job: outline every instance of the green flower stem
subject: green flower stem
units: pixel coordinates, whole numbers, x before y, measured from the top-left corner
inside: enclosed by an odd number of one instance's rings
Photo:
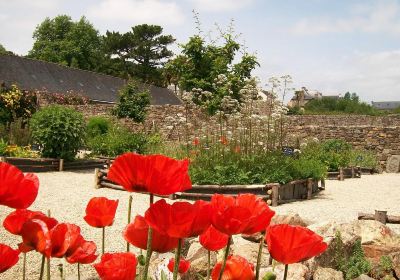
[[[46,279],[49,280],[50,280],[50,258],[51,257],[47,258],[46,267],[47,275]]]
[[[208,252],[208,259],[207,274],[207,280],[211,279],[210,278],[211,262],[211,254],[210,250],[206,251]]]
[[[173,275],[173,280],[177,280],[179,267],[181,251],[182,247],[182,241],[184,241],[180,238],[178,242],[178,247],[176,249],[175,255],[175,259]]]
[[[231,243],[232,237],[233,236],[229,236],[228,242],[226,248],[224,257],[223,261],[219,275],[218,280],[221,280],[222,278],[223,273],[225,269],[227,259],[229,255],[229,251]]]
[[[149,227],[148,232],[147,244],[146,257],[145,266],[143,272],[143,280],[147,280],[148,276],[148,272],[152,253],[152,235],[153,231],[151,227]],[[149,197],[150,203],[150,207],[154,202],[154,198],[153,194],[150,194]]]
[[[104,255],[105,251],[105,227],[102,227],[102,255]]]
[[[288,269],[288,263],[287,265],[286,263],[284,272],[284,276],[283,280],[286,280],[287,279]]]
[[[78,280],[82,279],[80,277],[80,263],[77,264]]]
[[[131,217],[132,201],[133,200],[132,196],[129,196],[128,209],[128,223],[129,225],[131,221]],[[127,242],[127,252],[131,251],[130,250],[130,244],[131,243]]]
[[[45,257],[46,256],[42,255],[41,265],[40,269],[40,273],[39,280],[42,280],[43,279],[44,269],[45,261]]]
[[[26,253],[23,253],[23,280],[27,279],[26,278]]]
[[[262,251],[264,244],[265,237],[265,233],[261,235],[263,236],[262,237],[259,244],[259,248],[257,260],[256,269],[256,273],[255,280],[258,280],[259,278],[259,274],[261,265],[262,255]]]

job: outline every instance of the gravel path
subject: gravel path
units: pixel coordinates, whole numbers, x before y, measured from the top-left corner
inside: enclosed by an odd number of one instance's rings
[[[381,174],[383,175],[364,176],[360,179],[348,179],[343,182],[335,181],[327,181],[326,190],[322,192],[312,200],[295,202],[274,208],[279,214],[297,213],[305,219],[313,223],[328,221],[346,222],[356,219],[358,212],[372,212],[376,209],[387,210],[389,214],[400,215],[400,174]],[[106,251],[125,251],[126,245],[121,233],[126,224],[126,216],[129,193],[106,189],[93,189],[94,177],[93,172],[55,172],[38,174],[40,181],[40,191],[37,199],[30,209],[44,211],[51,210],[52,216],[56,218],[61,222],[70,222],[79,225],[85,238],[94,241],[101,247],[101,230],[92,228],[86,224],[83,218],[87,202],[94,196],[105,196],[111,199],[120,199],[114,226],[106,229]],[[39,254],[31,252],[28,257],[27,279],[38,279],[40,260]],[[76,279],[76,266],[70,265],[59,259],[52,259],[52,279],[59,279],[57,265],[63,262],[67,275],[67,279]],[[148,196],[134,193],[133,212],[141,214],[148,208]],[[20,241],[18,237],[13,236],[0,227],[0,243],[5,243],[15,248]],[[0,279],[21,279],[22,267],[20,263],[5,273],[0,275]],[[83,279],[87,279],[96,275],[95,271],[88,265],[81,268]],[[5,207],[0,207],[0,222],[13,210]],[[400,227],[393,227],[396,231],[400,231]]]

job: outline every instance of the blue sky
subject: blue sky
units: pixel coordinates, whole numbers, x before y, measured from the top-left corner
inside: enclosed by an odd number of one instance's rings
[[[213,29],[216,36],[214,23],[218,23],[222,28],[226,28],[232,18],[234,19],[236,32],[241,34],[239,41],[245,44],[248,51],[256,53],[262,66],[254,72],[260,77],[263,86],[269,77],[290,74],[293,78],[295,87],[305,87],[320,91],[324,94],[339,94],[348,91],[357,92],[364,101],[400,100],[400,0],[263,0],[94,0],[72,0],[68,1],[56,0],[0,0],[0,41],[6,48],[19,54],[26,54],[31,47],[33,42],[31,37],[36,25],[46,17],[53,17],[59,14],[67,14],[78,20],[84,14],[103,35],[107,29],[124,32],[133,25],[143,23],[161,24],[167,33],[174,35],[179,43],[186,42],[189,36],[196,32],[192,12],[193,8],[199,13],[203,31],[207,32]]]

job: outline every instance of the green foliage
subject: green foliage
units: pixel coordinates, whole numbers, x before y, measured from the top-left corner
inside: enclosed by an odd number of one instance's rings
[[[362,274],[366,274],[370,273],[371,269],[371,264],[366,258],[361,245],[361,240],[359,239],[355,242],[353,246],[351,255],[347,258],[345,254],[343,241],[342,240],[341,234],[338,230],[335,235],[335,239],[333,241],[333,258],[334,264],[336,269],[343,272],[346,280],[350,280],[356,278]]]
[[[370,262],[366,259],[361,244],[361,240],[357,240],[355,244],[354,245],[351,257],[349,258],[345,267],[346,267],[344,272],[346,280],[354,279],[362,274],[368,274],[371,270],[371,266]]]
[[[32,49],[28,55],[29,57],[87,70],[96,70],[98,63],[101,56],[100,49],[101,39],[97,31],[90,22],[88,22],[84,16],[77,22],[72,21],[71,17],[66,15],[59,15],[52,19],[47,18],[40,24],[36,28],[33,35],[35,41]]]
[[[350,166],[358,166],[368,168],[377,169],[379,165],[378,157],[377,156],[374,152],[366,150],[356,149],[357,150],[352,150],[350,156]]]
[[[6,154],[8,144],[4,139],[0,138],[0,154],[1,156],[5,156]]]
[[[87,144],[89,149],[96,155],[109,156],[113,157],[117,156],[126,152],[136,152],[141,154],[145,152],[147,147],[147,137],[143,134],[130,132],[129,130],[123,127],[116,125],[111,125],[105,134],[101,134],[89,139]]]
[[[53,105],[45,108],[35,113],[32,117],[30,123],[32,131],[32,136],[35,141],[42,146],[42,156],[47,157],[62,158],[68,160],[70,160],[74,158],[79,148],[83,145],[85,137],[85,123],[82,114],[72,109],[57,105]]]
[[[382,270],[386,272],[390,272],[393,268],[393,264],[392,259],[388,256],[381,256],[379,263],[379,265],[382,269]]]
[[[168,58],[174,54],[167,48],[176,40],[170,35],[162,35],[163,29],[161,26],[155,25],[142,24],[132,27],[131,31],[122,34],[118,32],[113,32],[107,31],[106,36],[103,37],[103,46],[105,54],[105,64],[102,71],[106,73],[116,75],[125,78],[130,78],[134,77],[144,83],[154,84],[160,86],[164,86],[165,84],[162,74],[162,67]]]
[[[276,274],[275,274],[272,272],[267,272],[262,278],[262,280],[276,280],[277,277]]]
[[[307,146],[302,148],[302,156],[307,158],[317,160],[323,163],[327,167],[329,171],[337,171],[341,167],[348,167],[350,163],[351,159],[351,152],[352,146],[346,142],[342,140],[336,139],[331,139],[333,140],[328,140],[320,144],[316,143],[308,143]]]
[[[0,44],[0,55],[7,54],[9,53],[7,51],[2,44]]]
[[[130,81],[125,87],[120,90],[119,95],[119,100],[117,105],[113,113],[115,115],[119,118],[123,118],[126,117],[131,119],[136,122],[143,122],[147,113],[147,109],[150,104],[150,97],[148,89],[140,89],[135,81]]]
[[[378,115],[382,113],[381,112],[364,102],[360,102],[359,98],[356,93],[351,93],[347,92],[344,97],[339,99],[328,97],[323,97],[320,99],[314,99],[309,101],[305,106],[305,113],[308,114],[326,114],[324,113],[339,114],[341,113],[350,114]]]
[[[259,65],[255,56],[243,51],[239,43],[235,41],[236,37],[230,31],[221,35],[223,42],[220,46],[213,43],[207,43],[204,38],[198,35],[192,36],[186,44],[181,45],[182,53],[172,60],[166,66],[166,75],[171,82],[179,85],[180,89],[187,91],[200,90],[211,93],[211,96],[198,95],[194,96],[193,100],[196,104],[205,106],[210,114],[214,114],[221,106],[222,100],[226,95],[241,102],[240,90],[245,86],[246,80],[251,79],[251,72]],[[243,53],[242,57],[238,57],[239,53]]]
[[[31,117],[36,110],[37,106],[37,98],[35,92],[24,91],[20,90],[17,85],[13,85],[9,88],[0,87],[0,124],[8,124],[20,118],[24,122]]]
[[[335,232],[335,237],[332,242],[333,250],[333,262],[335,266],[336,269],[345,272],[346,268],[346,259],[344,249],[344,244],[341,235],[340,231]]]
[[[246,184],[283,183],[283,184],[295,179],[305,179],[310,178],[319,179],[324,177],[326,172],[326,167],[320,162],[303,158],[298,158],[285,156],[280,152],[270,152],[257,150],[253,153],[246,154],[239,152],[233,147],[227,147],[222,144],[209,145],[205,148],[196,148],[190,152],[193,156],[192,162],[189,170],[192,181],[197,184],[214,184],[227,185]]]
[[[107,133],[112,124],[110,120],[107,118],[99,116],[89,118],[87,125],[86,132],[86,133],[89,138],[93,138],[94,137],[103,135]]]

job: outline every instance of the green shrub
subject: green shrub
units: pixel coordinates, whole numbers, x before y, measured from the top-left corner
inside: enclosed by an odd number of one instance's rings
[[[136,122],[143,122],[147,113],[147,109],[150,104],[150,97],[149,90],[145,89],[140,89],[138,85],[135,81],[130,81],[125,87],[120,90],[119,95],[119,100],[117,105],[113,112],[118,118],[129,118]]]
[[[357,149],[358,150],[353,150],[350,155],[350,166],[357,166],[376,169],[379,165],[378,157],[377,156],[374,152],[365,150],[361,150]]]
[[[144,134],[136,133],[131,132],[125,128],[116,125],[112,125],[108,130],[106,134],[98,135],[88,140],[88,148],[91,149],[94,154],[98,155],[109,156],[114,157],[126,152],[132,152],[143,153],[146,151],[147,143],[147,139]]]
[[[107,133],[111,125],[112,125],[110,120],[104,117],[98,116],[94,117],[89,118],[87,125],[87,129],[86,133],[89,138],[92,138],[99,135],[103,135]]]
[[[324,178],[326,175],[327,169],[325,165],[317,159],[309,159],[301,157],[297,160],[294,160],[292,165],[291,174],[292,177],[298,179],[305,179],[309,178],[320,179]]]
[[[82,114],[74,110],[58,105],[47,107],[35,113],[30,122],[32,132],[32,136],[35,141],[42,146],[41,154],[45,157],[64,158],[62,159],[70,160],[74,158],[79,148],[83,145],[85,137],[85,123]]]

